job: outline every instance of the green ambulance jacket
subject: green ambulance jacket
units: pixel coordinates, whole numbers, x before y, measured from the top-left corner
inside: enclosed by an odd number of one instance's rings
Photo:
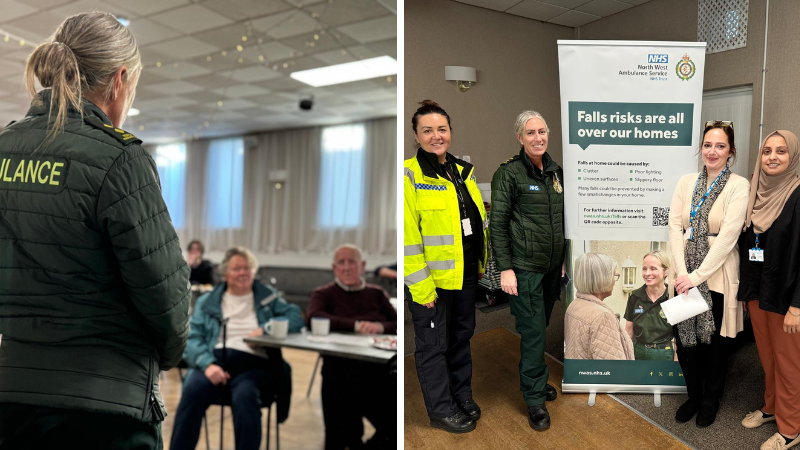
[[[43,104],[31,107],[25,118],[0,131],[0,336],[0,402],[46,406],[126,416],[147,422],[162,420],[165,413],[158,388],[158,371],[174,367],[180,360],[188,335],[189,269],[182,256],[180,246],[162,195],[155,162],[134,135],[113,127],[108,117],[96,105],[84,100],[83,116],[71,109],[65,128],[50,145],[40,148],[48,129],[49,89],[40,94]]]

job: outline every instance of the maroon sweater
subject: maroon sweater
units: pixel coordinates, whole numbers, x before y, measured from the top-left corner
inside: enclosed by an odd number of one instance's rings
[[[355,321],[366,321],[379,322],[383,325],[385,334],[396,334],[397,326],[397,313],[389,301],[387,292],[377,285],[367,284],[364,290],[353,292],[347,292],[334,282],[317,288],[312,294],[306,313],[306,324],[310,327],[310,320],[314,317],[325,317],[331,319],[330,330],[353,332],[355,328]]]

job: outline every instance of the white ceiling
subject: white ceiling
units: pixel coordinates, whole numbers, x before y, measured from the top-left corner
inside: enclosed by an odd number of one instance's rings
[[[396,116],[396,76],[379,78],[318,88],[311,87],[289,77],[291,72],[386,55],[397,58],[397,33],[396,0],[135,0],[0,0],[0,127],[23,116],[31,103],[22,81],[25,61],[35,45],[49,37],[67,16],[94,9],[110,12],[131,21],[129,28],[136,36],[144,66],[133,106],[141,110],[141,115],[127,118],[124,128],[149,142],[164,142],[183,138],[219,136],[267,130],[340,123],[377,117]],[[299,100],[315,96],[312,111],[299,110]],[[11,34],[11,39],[5,43],[3,32]]]
[[[457,2],[472,5],[540,21],[571,27],[579,27],[599,19],[645,3],[651,0],[452,0]]]

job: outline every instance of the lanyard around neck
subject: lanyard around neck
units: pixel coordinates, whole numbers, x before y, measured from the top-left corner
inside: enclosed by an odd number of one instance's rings
[[[693,220],[706,200],[708,196],[714,188],[717,183],[721,177],[728,169],[727,165],[724,170],[718,175],[714,181],[709,187],[705,193],[696,206],[693,204],[690,214],[690,226],[693,222]],[[695,192],[700,177],[698,175],[698,179],[696,180],[695,187],[692,192]]]

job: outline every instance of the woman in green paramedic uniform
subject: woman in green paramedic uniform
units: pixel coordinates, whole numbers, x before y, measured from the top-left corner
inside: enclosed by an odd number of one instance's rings
[[[677,360],[672,331],[672,327],[667,321],[660,305],[669,298],[665,279],[670,267],[669,257],[659,251],[647,253],[643,259],[642,274],[645,284],[630,295],[624,317],[626,321],[626,330],[634,342],[634,354],[636,360]]]

